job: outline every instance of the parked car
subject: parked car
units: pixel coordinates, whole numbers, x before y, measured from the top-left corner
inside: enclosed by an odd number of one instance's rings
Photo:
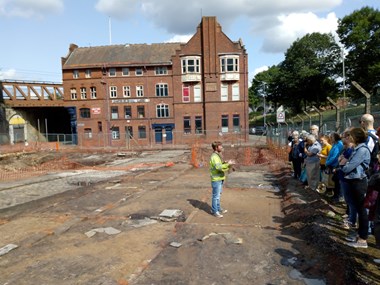
[[[255,127],[250,127],[249,130],[249,134],[258,135],[266,135],[266,127],[262,126],[253,126]]]

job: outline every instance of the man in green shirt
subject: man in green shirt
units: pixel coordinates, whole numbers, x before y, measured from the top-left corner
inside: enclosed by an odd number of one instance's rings
[[[225,174],[230,168],[234,163],[231,159],[227,162],[223,161],[221,154],[223,147],[221,142],[217,141],[212,143],[213,152],[210,159],[210,171],[212,190],[212,214],[216,217],[221,218],[223,217],[222,213],[226,213],[228,211],[221,209],[220,202],[223,184],[225,179]]]

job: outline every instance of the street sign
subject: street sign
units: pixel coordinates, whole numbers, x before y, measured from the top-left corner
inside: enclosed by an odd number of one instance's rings
[[[277,123],[284,123],[285,121],[285,112],[283,106],[281,105],[277,110],[276,115],[277,113],[276,120],[277,118]]]

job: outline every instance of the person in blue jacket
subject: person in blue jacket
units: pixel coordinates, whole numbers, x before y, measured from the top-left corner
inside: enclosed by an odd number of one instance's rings
[[[333,173],[332,179],[333,179],[335,185],[334,186],[333,193],[329,192],[333,195],[326,194],[329,196],[332,196],[334,202],[344,202],[343,193],[341,193],[340,187],[339,178],[335,170],[339,165],[339,157],[343,150],[343,143],[341,139],[341,136],[336,132],[334,132],[330,134],[330,138],[332,143],[332,147],[327,157],[326,162],[326,168],[330,170],[331,173]]]

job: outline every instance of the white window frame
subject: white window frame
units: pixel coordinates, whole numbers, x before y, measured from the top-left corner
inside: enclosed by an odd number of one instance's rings
[[[91,69],[86,69],[85,72],[85,78],[91,78]]]
[[[199,56],[186,56],[181,59],[181,66],[182,74],[190,74],[188,73],[195,74],[200,74],[201,70],[201,57]],[[193,64],[192,62],[193,60]]]
[[[91,86],[90,89],[90,93],[91,99],[96,99],[97,97],[97,91],[95,86]]]
[[[167,104],[162,103],[157,105],[156,106],[156,117],[159,118],[166,118],[170,116],[169,107],[169,105]]]
[[[79,77],[79,70],[73,70],[73,77],[74,79],[78,79]]]
[[[144,86],[142,85],[137,85],[136,88],[136,97],[143,97],[144,95]]]
[[[138,76],[143,76],[143,68],[136,68],[135,71],[135,75]]]
[[[166,83],[158,83],[160,84],[156,84],[156,96],[159,97],[167,97],[169,94],[168,88],[168,84]]]
[[[155,67],[155,75],[166,75],[168,74],[168,70],[166,66],[162,66],[164,67]]]
[[[131,97],[131,93],[130,86],[123,86],[123,97]]]
[[[117,140],[120,139],[120,128],[118,127],[113,127],[112,130],[112,138],[113,140]]]
[[[228,84],[221,84],[221,101],[228,101]]]
[[[110,77],[116,77],[116,68],[109,68],[108,75]]]
[[[119,110],[118,106],[112,106],[110,107],[111,111],[110,109],[111,113],[111,119],[119,119]],[[115,109],[117,112],[114,112]]]
[[[110,86],[109,88],[110,94],[110,98],[117,98],[117,86]]]
[[[234,73],[239,72],[239,56],[237,55],[225,55],[220,57],[220,63],[221,73]]]
[[[194,96],[194,102],[202,102],[201,86],[200,84],[196,84],[198,85],[194,85],[194,92],[193,90]]]
[[[77,92],[76,88],[71,88],[70,91],[71,96],[71,100],[77,100]]]
[[[129,68],[125,67],[123,68],[122,69],[122,76],[129,76],[130,75],[129,70]]]
[[[80,87],[81,100],[82,99],[87,99],[87,97],[86,88],[84,87]]]
[[[240,92],[239,83],[236,83],[232,85],[232,101],[239,101],[240,99]]]

